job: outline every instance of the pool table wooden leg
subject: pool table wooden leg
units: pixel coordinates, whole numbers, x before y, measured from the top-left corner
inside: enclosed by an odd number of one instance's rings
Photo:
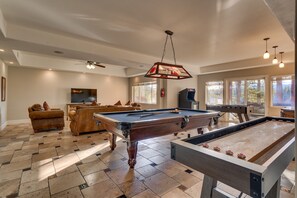
[[[116,147],[116,135],[112,133],[109,132],[109,138],[110,146],[111,150],[114,150]]]
[[[129,157],[128,163],[130,166],[130,168],[134,168],[135,164],[136,164],[137,148],[138,142],[136,141],[137,142],[132,142],[128,141],[127,144],[127,150]]]

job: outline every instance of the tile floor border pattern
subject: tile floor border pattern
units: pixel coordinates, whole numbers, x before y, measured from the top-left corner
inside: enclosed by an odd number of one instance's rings
[[[133,197],[137,198],[146,197],[199,197],[201,190],[203,178],[203,174],[189,168],[184,165],[170,159],[170,141],[177,138],[185,138],[188,134],[197,135],[196,130],[180,133],[176,136],[170,135],[141,141],[139,144],[139,150],[135,169],[129,169],[127,162],[128,156],[126,150],[126,146],[123,140],[118,139],[117,148],[112,152],[110,151],[106,133],[92,133],[79,136],[72,136],[68,126],[62,131],[53,131],[37,133],[34,134],[30,124],[19,124],[17,125],[8,125],[5,129],[0,132],[0,197],[6,196],[9,197],[101,197]],[[282,177],[282,186],[281,197],[293,197],[295,179],[291,177]],[[240,193],[234,189],[225,186],[221,183],[220,187],[236,195]],[[286,170],[289,176],[295,170],[292,166]]]

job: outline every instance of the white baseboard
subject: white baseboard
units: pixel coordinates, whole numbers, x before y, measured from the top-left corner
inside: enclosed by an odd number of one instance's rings
[[[0,130],[3,130],[7,125],[7,121],[5,122],[1,125]]]
[[[24,123],[30,123],[30,119],[22,119],[18,120],[9,120],[7,121],[7,125],[21,124]]]

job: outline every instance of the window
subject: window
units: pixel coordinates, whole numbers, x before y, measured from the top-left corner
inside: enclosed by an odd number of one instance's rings
[[[148,83],[142,83],[132,86],[132,101],[138,103],[155,104],[157,103],[157,83],[155,82],[150,82]]]
[[[263,77],[252,77],[250,78],[233,80],[229,81],[229,104],[234,105],[248,105],[251,109],[253,114],[261,114],[261,115],[265,114],[265,78]]]
[[[205,87],[206,93],[206,101],[205,101],[207,105],[212,105],[223,104],[223,81],[218,81],[216,82],[206,82],[206,89]]]
[[[271,93],[272,99],[272,106],[279,106],[286,107],[295,106],[295,87],[294,76],[275,76],[271,78],[271,83],[272,95]]]

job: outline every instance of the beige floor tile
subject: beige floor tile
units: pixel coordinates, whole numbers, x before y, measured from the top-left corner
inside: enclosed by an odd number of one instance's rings
[[[155,156],[148,159],[156,164],[160,164],[169,160],[162,156],[157,155],[159,156]]]
[[[123,156],[116,152],[110,151],[108,152],[102,153],[102,154],[99,158],[105,163],[111,162],[112,161],[119,160],[123,158]]]
[[[280,192],[280,198],[294,198],[294,195],[287,192],[281,191]]]
[[[31,160],[32,156],[31,154],[27,154],[29,155],[17,156],[19,157],[14,157],[11,159],[11,163],[16,162],[22,161]]]
[[[80,187],[76,187],[69,189],[65,191],[58,193],[52,196],[52,198],[81,198],[83,197],[79,188]]]
[[[22,170],[16,170],[18,171],[8,172],[4,172],[0,174],[0,183],[5,182],[7,181],[21,178],[22,174]]]
[[[25,155],[34,154],[32,153],[37,153],[38,151],[38,147],[36,148],[23,149],[21,150],[15,151],[13,157],[17,157]]]
[[[79,171],[75,163],[74,165],[72,165],[58,172],[56,172],[56,174],[58,177],[64,175],[75,172]]]
[[[138,152],[139,154],[146,158],[148,158],[160,155],[160,153],[152,149],[148,149]]]
[[[146,178],[156,174],[161,172],[160,171],[160,170],[157,169],[150,165],[147,165],[142,167],[135,170],[140,173],[140,174]]]
[[[163,172],[169,176],[172,177],[176,175],[181,172],[183,172],[187,169],[186,168],[182,166],[177,162],[170,160],[168,161],[167,161],[163,163],[156,166],[156,168]]]
[[[119,187],[124,193],[127,197],[131,197],[142,192],[146,190],[148,188],[143,184],[144,183],[138,180],[133,180],[135,181],[131,181],[125,182],[119,185]]]
[[[34,181],[41,181],[46,179],[51,176],[55,174],[55,170],[52,162],[51,162],[34,169],[26,171],[23,172],[21,183],[29,182]]]
[[[4,152],[0,152],[0,157],[10,155],[12,156],[14,153],[14,151],[2,151]]]
[[[31,168],[31,169],[35,169],[40,167],[46,164],[51,163],[52,163],[53,159],[52,161],[52,158],[48,158],[50,159],[47,159],[39,161],[32,163]]]
[[[73,173],[72,173],[62,176],[50,179],[49,180],[51,194],[55,194],[61,192],[65,190],[79,185],[85,183],[85,181],[79,172],[75,172]]]
[[[79,162],[80,160],[76,153],[70,153],[72,154],[68,154],[56,160],[54,160],[54,165],[57,173],[58,172],[59,172]]]
[[[8,155],[0,156],[0,164],[10,162],[12,158],[12,154],[10,155]]]
[[[202,188],[203,182],[204,181],[201,181],[199,182],[186,190],[185,189],[185,193],[186,193],[192,197],[195,198],[200,198]]]
[[[40,153],[32,156],[32,161],[33,163],[39,161],[52,158],[57,156],[57,152],[55,151],[49,151],[51,152]]]
[[[190,196],[178,188],[176,188],[174,189],[162,196],[162,198],[191,198],[191,196]]]
[[[0,148],[0,150],[1,152],[6,151],[21,149],[23,145],[24,142],[23,141],[19,141],[17,142],[13,142],[9,143],[6,147]]]
[[[152,161],[151,161],[147,159],[142,156],[137,156],[136,160],[136,164],[134,168],[136,168],[136,169],[147,165],[152,164]]]
[[[144,184],[147,186],[154,192],[158,195],[161,196],[173,189],[179,186],[180,184],[176,181],[169,177],[163,173],[159,173],[157,174],[152,176],[146,179],[145,178]]]
[[[30,168],[31,166],[31,160],[27,160],[25,161],[24,161],[12,163],[5,165],[1,166],[0,170],[0,174],[8,172],[10,172],[23,169]]]
[[[188,173],[184,172],[180,172],[180,173],[176,175],[173,177],[171,177],[180,183],[187,188],[189,188],[201,181],[200,179]]]
[[[97,183],[110,179],[106,174],[104,171],[101,171],[87,175],[84,177],[89,186],[91,186]]]
[[[133,198],[157,198],[160,196],[158,196],[150,190],[148,189],[132,197]]]
[[[83,176],[96,172],[101,171],[107,168],[107,166],[102,162],[98,160],[88,163],[83,164],[78,166],[78,167],[81,172]]]
[[[130,169],[129,167],[120,167],[120,168],[112,170],[107,172],[107,174],[116,184],[120,184],[125,182],[130,181],[137,179],[140,180],[144,179],[144,177],[140,175],[137,171],[134,171],[134,169]]]
[[[115,169],[120,168],[118,167],[124,166],[128,167],[129,165],[128,166],[128,161],[127,159],[123,160],[121,159],[119,160],[111,161],[107,163],[105,163],[108,168],[112,170]]]
[[[24,183],[23,182],[20,186],[19,194],[20,196],[26,194],[40,190],[46,188],[48,188],[48,180],[47,178],[41,181],[33,181]]]
[[[79,158],[81,159],[82,163],[87,163],[92,162],[96,160],[98,160],[98,156],[94,155],[91,155],[85,158],[81,158],[83,159]]]
[[[24,196],[19,196],[19,198],[50,198],[49,188],[44,188],[44,189],[37,191],[27,194],[23,195]]]
[[[111,180],[108,180],[101,182],[87,188],[82,190],[82,192],[85,198],[95,198],[93,197],[100,198],[115,198],[123,194],[123,192],[118,188],[116,184],[114,184]]]
[[[14,179],[16,180],[11,180],[4,182],[0,183],[0,197],[5,197],[9,195],[18,193],[19,186],[20,182],[20,179]]]

